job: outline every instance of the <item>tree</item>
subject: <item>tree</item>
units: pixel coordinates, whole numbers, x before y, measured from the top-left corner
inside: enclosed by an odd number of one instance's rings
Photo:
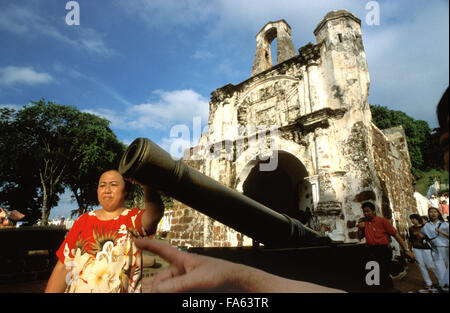
[[[1,111],[0,153],[6,153],[0,164],[1,179],[0,192],[4,200],[5,194],[10,195],[27,185],[26,193],[22,197],[30,197],[35,203],[39,201],[42,209],[41,222],[46,225],[52,207],[56,205],[60,194],[64,191],[64,187],[68,187],[73,191],[79,205],[84,210],[88,209],[92,202],[93,196],[91,190],[95,193],[99,172],[107,165],[117,160],[124,148],[109,128],[109,122],[92,114],[81,112],[74,107],[59,105],[42,99],[38,102],[33,102],[17,112],[7,109]]]
[[[391,110],[384,106],[376,105],[371,105],[372,121],[378,128],[385,129],[401,125],[405,131],[412,167],[412,171],[416,179],[418,179],[423,171],[427,171],[434,168],[443,168],[443,161],[442,151],[440,151],[438,141],[438,135],[436,130],[431,130],[427,122],[422,120],[416,120],[401,111]]]
[[[98,180],[100,176],[105,170],[118,168],[119,161],[125,150],[125,146],[119,141],[109,127],[109,121],[87,113],[82,113],[79,117],[79,129],[81,133],[75,137],[77,141],[75,145],[78,152],[82,156],[79,161],[71,164],[63,180],[65,186],[71,190],[78,205],[78,209],[75,213],[79,215],[91,210],[93,206],[98,205],[97,192],[96,194]]]

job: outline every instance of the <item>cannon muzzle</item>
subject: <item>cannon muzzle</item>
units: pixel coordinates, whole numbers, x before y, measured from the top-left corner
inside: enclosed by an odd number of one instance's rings
[[[328,237],[323,237],[317,232],[307,227],[297,220],[279,213],[207,176],[187,165],[181,160],[174,160],[171,155],[147,138],[137,138],[130,145],[120,161],[119,172],[126,178],[132,179],[141,184],[147,185],[168,195],[198,211],[268,246],[275,247],[292,247],[315,243],[321,244],[330,242]]]

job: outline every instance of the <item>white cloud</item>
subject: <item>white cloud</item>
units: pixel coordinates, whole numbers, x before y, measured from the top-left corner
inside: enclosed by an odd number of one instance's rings
[[[137,105],[128,110],[129,114],[138,117],[131,124],[132,128],[140,129],[148,127],[153,127],[162,129],[167,128],[167,125],[173,123],[192,123],[192,118],[195,116],[200,116],[203,120],[207,120],[209,109],[208,100],[199,94],[192,90],[183,90],[167,91],[159,90],[153,92],[160,98],[156,101]]]
[[[192,57],[195,59],[202,60],[209,59],[213,57],[214,56],[210,51],[206,50],[196,50]]]
[[[195,143],[190,140],[191,139],[176,137],[163,137],[159,143],[157,143],[160,147],[166,151],[174,158],[182,158],[186,149],[188,149],[193,146],[195,146]]]
[[[127,129],[128,127],[123,119],[125,117],[118,112],[117,112],[110,109],[103,108],[99,108],[94,110],[92,109],[87,109],[82,111],[84,112],[96,115],[106,119],[110,121],[111,122],[111,126],[112,128],[121,129]]]
[[[81,28],[68,27],[64,22],[52,22],[49,17],[42,14],[35,8],[14,5],[10,5],[0,10],[0,30],[11,32],[26,38],[38,40],[37,36],[45,36],[53,39],[81,50],[85,50],[98,55],[106,56],[110,56],[114,54],[113,50],[107,47],[103,39],[104,36],[89,27],[84,26]]]
[[[37,72],[31,67],[24,67],[8,66],[0,69],[0,84],[8,86],[19,84],[25,84],[29,85],[44,84],[52,82],[54,78],[50,74],[46,73],[41,73]]]
[[[180,90],[170,91],[158,90],[153,92],[158,98],[157,100],[128,107],[123,112],[119,112],[104,108],[93,110],[85,110],[87,112],[101,116],[111,121],[111,127],[123,130],[144,130],[148,129],[169,130],[173,125],[182,124],[192,128],[194,117],[200,117],[203,124],[207,122],[209,110],[209,100],[191,89],[187,90]]]

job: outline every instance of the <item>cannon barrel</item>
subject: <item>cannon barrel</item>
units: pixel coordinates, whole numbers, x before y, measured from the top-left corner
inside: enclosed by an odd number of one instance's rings
[[[148,185],[172,197],[198,211],[268,246],[277,247],[289,247],[300,246],[310,243],[329,243],[328,237],[323,237],[317,232],[305,226],[301,222],[286,215],[277,212],[246,196],[220,183],[187,165],[181,160],[174,160],[171,155],[147,138],[137,138],[130,145],[122,157],[119,166],[119,171],[125,178],[129,178],[141,184]]]

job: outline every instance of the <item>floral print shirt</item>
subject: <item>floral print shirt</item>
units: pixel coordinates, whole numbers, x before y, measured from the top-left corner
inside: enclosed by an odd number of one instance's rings
[[[66,277],[67,288],[65,292],[80,292],[85,293],[100,292],[104,293],[127,292],[141,292],[142,264],[142,252],[135,247],[133,240],[134,238],[147,235],[142,227],[141,220],[143,210],[135,208],[133,209],[125,209],[123,213],[114,219],[105,221],[98,219],[95,212],[89,212],[82,215],[74,224],[57,252],[57,256],[69,271]]]

